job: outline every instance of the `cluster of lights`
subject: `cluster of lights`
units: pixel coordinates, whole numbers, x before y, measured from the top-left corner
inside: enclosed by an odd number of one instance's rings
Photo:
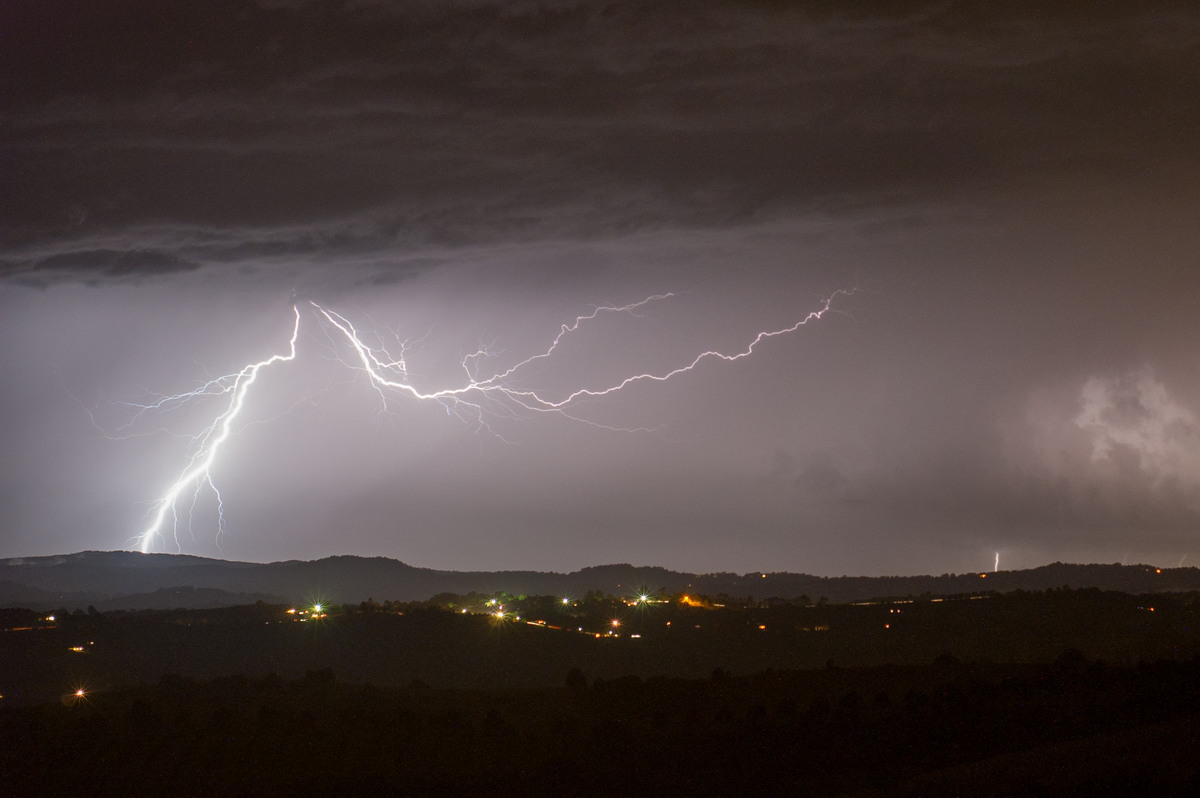
[[[491,599],[486,602],[487,614],[497,620],[506,620],[510,618],[517,621],[521,620],[520,615],[514,615],[510,612],[505,610],[505,606],[496,599]]]
[[[285,612],[293,617],[293,620],[302,622],[320,619],[328,617],[328,613],[322,603],[316,603],[305,609],[290,608]]]
[[[545,629],[561,631],[574,631],[595,638],[609,638],[622,637],[621,631],[622,623],[621,619],[609,619],[603,631],[586,630],[581,626],[572,628],[548,623],[545,619],[524,620],[527,625]],[[491,598],[484,602],[481,613],[497,621],[522,621],[521,617],[497,598]],[[629,606],[667,602],[654,599],[649,593],[642,593],[625,602]],[[568,597],[562,597],[558,599],[560,607],[571,607],[577,604]],[[639,633],[624,635],[630,638],[642,638]],[[462,613],[467,613],[468,609],[462,609]]]

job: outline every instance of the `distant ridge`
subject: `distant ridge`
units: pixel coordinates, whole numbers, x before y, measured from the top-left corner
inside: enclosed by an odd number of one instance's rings
[[[580,596],[592,590],[621,597],[642,590],[672,594],[683,592],[755,599],[806,597],[838,603],[876,599],[1059,588],[1095,588],[1133,593],[1200,591],[1200,568],[1159,569],[1144,565],[1088,565],[1057,563],[1026,570],[932,576],[826,577],[780,572],[688,574],[659,567],[613,564],[590,567],[568,573],[528,571],[465,572],[421,568],[384,557],[335,556],[313,561],[294,560],[262,564],[174,554],[145,554],[123,551],[84,551],[76,554],[0,559],[0,606],[28,606],[41,609],[92,605],[109,609],[161,606],[177,600],[179,608],[256,601],[357,603],[368,599],[418,601],[443,593],[497,593]]]

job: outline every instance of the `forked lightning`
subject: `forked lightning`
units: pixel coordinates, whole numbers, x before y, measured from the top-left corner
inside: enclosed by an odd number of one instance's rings
[[[340,314],[311,302],[318,320],[343,336],[353,356],[348,365],[363,372],[385,400],[389,394],[439,403],[458,416],[486,428],[488,411],[558,413],[578,421],[584,420],[570,414],[571,406],[583,400],[607,396],[639,382],[664,382],[697,368],[707,361],[734,361],[749,357],[764,340],[793,333],[830,312],[837,297],[851,295],[852,290],[838,290],[825,299],[818,307],[787,327],[759,332],[741,349],[729,353],[707,349],[675,367],[658,372],[633,373],[604,387],[577,387],[556,398],[528,388],[516,388],[521,372],[537,362],[553,357],[563,340],[602,314],[632,313],[648,304],[670,298],[671,294],[654,295],[625,306],[601,306],[562,325],[547,347],[490,376],[479,377],[478,365],[487,353],[482,350],[466,355],[461,363],[465,378],[460,384],[428,390],[418,389],[411,381],[403,351],[398,357],[367,344],[353,323]],[[275,364],[296,360],[301,318],[300,308],[293,306],[293,327],[286,354],[276,354],[210,381],[192,391],[163,398],[150,405],[139,405],[140,412],[175,407],[192,399],[228,394],[226,408],[194,438],[195,448],[188,465],[155,504],[150,525],[136,539],[141,552],[150,552],[163,537],[168,521],[178,547],[179,502],[186,490],[199,491],[208,486],[217,496],[218,523],[223,527],[222,503],[210,473],[221,447],[235,430],[235,424],[245,405],[247,394],[263,370]]]

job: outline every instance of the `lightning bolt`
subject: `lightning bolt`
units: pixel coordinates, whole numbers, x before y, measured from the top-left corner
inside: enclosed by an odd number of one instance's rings
[[[708,361],[731,362],[751,356],[764,341],[793,333],[831,312],[835,299],[855,293],[853,289],[841,289],[828,296],[814,309],[789,326],[757,332],[742,348],[731,351],[705,350],[664,371],[633,373],[607,385],[575,388],[557,396],[519,386],[524,372],[534,364],[554,357],[565,339],[602,315],[635,314],[648,304],[672,298],[674,294],[657,294],[623,306],[599,306],[563,325],[544,348],[489,376],[480,376],[481,365],[491,354],[485,346],[461,359],[463,379],[458,385],[423,390],[413,385],[407,362],[407,345],[401,344],[399,355],[369,344],[349,318],[316,303],[309,303],[334,340],[342,338],[352,356],[347,365],[366,375],[386,410],[389,396],[395,395],[440,404],[448,413],[494,434],[486,419],[493,415],[515,417],[529,413],[549,413],[607,429],[623,429],[599,424],[571,413],[572,406],[583,401],[612,395],[641,382],[665,382],[697,369]],[[209,380],[191,392],[161,397],[151,404],[137,405],[138,413],[173,409],[197,398],[228,395],[227,408],[194,438],[194,452],[186,468],[155,504],[150,525],[136,539],[142,552],[149,552],[161,537],[170,517],[178,544],[179,502],[185,490],[210,488],[217,497],[219,532],[224,529],[221,495],[212,480],[211,469],[223,444],[232,434],[251,387],[265,367],[296,359],[301,317],[299,306],[293,306],[294,323],[287,351],[247,365],[239,371]]]
[[[164,398],[144,409],[156,409],[168,405],[177,405],[194,398],[215,394],[229,394],[228,406],[213,422],[196,436],[196,449],[187,467],[156,503],[150,526],[136,539],[142,553],[149,552],[162,533],[168,515],[172,515],[174,528],[178,521],[177,503],[180,496],[189,486],[199,489],[207,484],[215,491],[220,508],[221,498],[211,480],[210,470],[222,446],[232,433],[234,422],[242,411],[247,394],[263,369],[276,363],[295,360],[300,324],[300,311],[294,307],[294,323],[287,354],[277,354],[263,360],[246,365],[240,371],[211,380],[193,391]]]
[[[485,353],[481,351],[467,356],[462,362],[468,381],[457,387],[421,392],[410,383],[403,356],[396,358],[384,351],[373,349],[363,342],[354,325],[343,316],[313,303],[318,312],[345,336],[356,355],[359,365],[383,397],[385,390],[394,390],[421,400],[434,400],[471,408],[472,414],[482,412],[481,401],[488,398],[502,401],[529,411],[562,412],[581,399],[608,396],[642,381],[664,382],[696,369],[709,360],[732,362],[748,357],[766,340],[796,332],[807,324],[820,319],[832,310],[834,300],[839,296],[850,296],[854,290],[842,288],[827,297],[818,308],[788,327],[760,332],[743,348],[729,353],[709,349],[676,367],[664,371],[633,374],[603,388],[578,388],[559,398],[551,398],[532,390],[516,390],[506,382],[515,378],[522,369],[537,361],[552,357],[565,337],[577,331],[583,323],[594,319],[602,313],[631,313],[651,302],[671,298],[673,294],[655,295],[626,306],[604,306],[563,325],[546,349],[490,377],[479,379],[470,365]]]
[[[484,378],[478,377],[478,363],[490,353],[484,347],[464,357],[461,366],[466,378],[462,385],[427,391],[418,390],[410,381],[404,352],[395,357],[384,350],[374,348],[365,343],[353,323],[340,314],[312,303],[317,312],[335,329],[342,333],[354,354],[358,368],[366,374],[386,405],[388,391],[393,391],[420,400],[439,402],[449,412],[471,421],[478,427],[487,429],[486,414],[488,410],[510,414],[526,411],[559,413],[575,420],[601,426],[569,414],[566,406],[589,391],[580,391],[564,400],[550,401],[531,391],[516,390],[509,382],[517,379],[521,371],[536,362],[550,358],[565,338],[578,330],[584,323],[595,319],[602,314],[631,314],[649,303],[670,298],[674,294],[659,294],[625,306],[600,306],[562,326],[545,349],[518,362],[509,368]]]
[[[847,296],[854,292],[848,288],[835,292],[825,299],[819,309],[810,312],[792,325],[780,329],[759,332],[744,349],[731,353],[725,353],[715,350],[707,350],[697,355],[689,362],[662,373],[642,373],[627,377],[615,384],[602,389],[579,389],[556,401],[546,400],[532,392],[521,395],[529,397],[544,409],[559,409],[583,397],[599,397],[617,392],[632,384],[643,381],[664,382],[681,374],[694,370],[705,361],[712,359],[730,362],[749,357],[762,341],[796,332],[810,322],[820,319],[832,309],[834,299],[840,295]]]

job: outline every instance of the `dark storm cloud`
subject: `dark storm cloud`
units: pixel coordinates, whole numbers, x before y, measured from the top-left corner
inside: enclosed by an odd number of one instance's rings
[[[1198,124],[1197,21],[1184,5],[1065,15],[1019,8],[1000,15],[973,4],[906,4],[884,15],[842,10],[840,5],[526,3],[255,3],[230,1],[206,5],[26,3],[11,11],[1,71],[6,197],[1,230],[26,265],[112,231],[175,230],[159,254],[209,263],[254,262],[259,254],[322,254],[334,260],[391,249],[618,233],[674,226],[724,226],[807,208],[882,201],[1050,172],[1131,174],[1171,166],[1192,153]],[[236,227],[248,242],[209,241],[204,231]]]
[[[26,264],[6,264],[0,261],[0,273],[17,277],[24,275],[31,284],[51,282],[55,273],[77,273],[91,276],[96,279],[134,275],[162,275],[199,268],[199,264],[187,260],[173,253],[135,250],[96,250],[58,253]]]

